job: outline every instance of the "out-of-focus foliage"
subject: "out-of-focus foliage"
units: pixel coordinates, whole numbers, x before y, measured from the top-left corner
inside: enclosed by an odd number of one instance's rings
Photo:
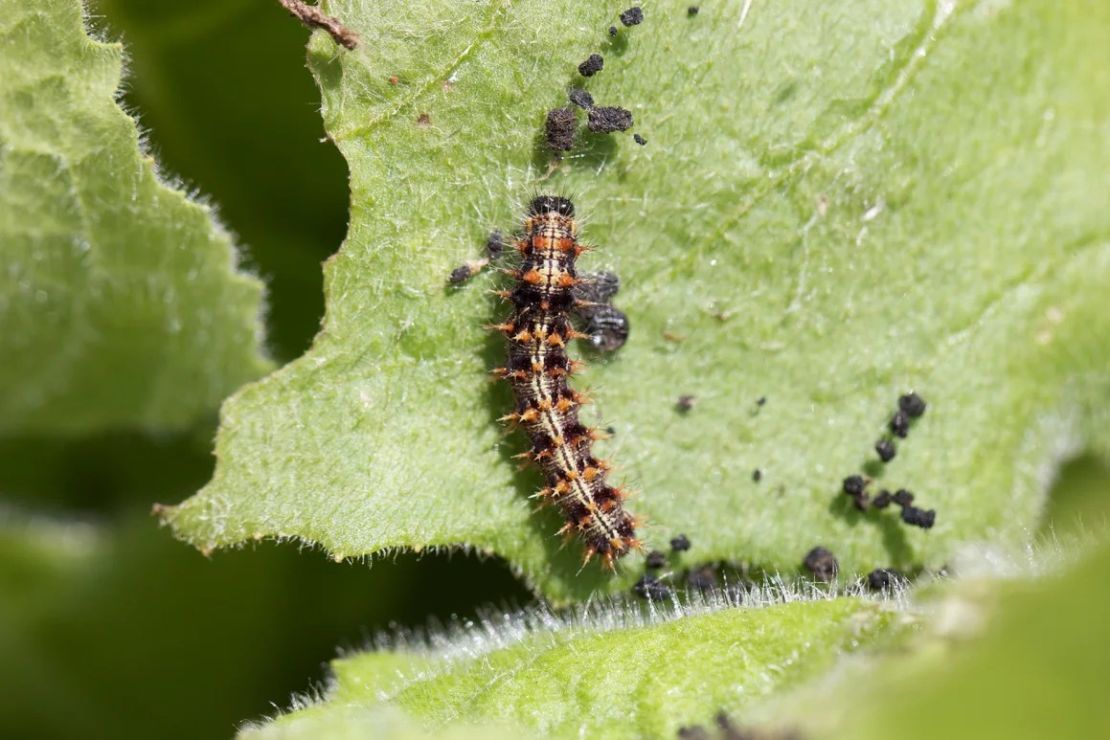
[[[434,558],[419,564],[412,557],[369,571],[362,565],[338,566],[319,555],[271,545],[205,559],[174,542],[145,515],[137,512],[111,525],[46,522],[4,514],[0,524],[0,714],[7,737],[174,738],[230,737],[236,724],[272,711],[272,702],[323,678],[322,664],[339,646],[358,647],[371,631],[387,629],[393,621],[420,625],[433,615],[443,618],[472,604],[519,594],[505,569],[479,569],[471,561]]]
[[[120,79],[122,46],[96,42],[85,35],[80,7],[70,0],[25,3],[5,0],[0,6],[0,317],[0,434],[83,433],[128,426],[156,429],[183,427],[214,408],[230,391],[269,368],[261,353],[261,283],[235,270],[233,245],[206,208],[158,181],[152,161],[140,152],[136,126],[113,101]]]
[[[806,737],[846,740],[953,738],[1036,740],[1043,738],[1098,738],[1110,736],[1110,720],[1102,705],[1110,669],[1110,587],[1105,576],[1110,564],[1110,550],[1104,546],[1069,572],[1052,578],[1030,581],[1017,580],[997,588],[981,581],[959,584],[937,605],[933,628],[947,631],[876,662],[864,672],[845,674],[841,683],[828,685],[807,705]]]
[[[130,74],[124,100],[141,112],[141,123],[151,129],[158,158],[173,173],[202,188],[240,239],[245,264],[256,269],[268,285],[267,339],[278,358],[291,359],[303,351],[318,328],[323,309],[321,262],[337,249],[345,233],[348,197],[345,166],[336,148],[325,140],[319,113],[319,94],[304,68],[303,43],[308,33],[273,0],[95,0],[94,7],[105,15],[105,32],[123,38],[128,52]]]

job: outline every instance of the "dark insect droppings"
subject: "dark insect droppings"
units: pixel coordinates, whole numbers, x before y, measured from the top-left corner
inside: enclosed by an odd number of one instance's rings
[[[578,66],[578,70],[581,75],[585,77],[590,77],[603,69],[604,65],[604,59],[600,54],[594,53]]]
[[[567,96],[571,102],[581,108],[588,110],[594,106],[594,101],[591,94],[586,90],[579,88],[571,88]]]
[[[647,141],[644,137],[637,133],[632,136],[634,140],[638,145],[642,146],[646,145]]]
[[[898,400],[899,409],[911,418],[917,418],[923,415],[926,409],[926,403],[920,396],[913,392],[901,396]]]
[[[573,107],[564,107],[550,110],[547,115],[545,125],[546,142],[553,151],[567,151],[573,148],[577,122]]]
[[[864,493],[866,482],[862,476],[858,475],[852,475],[844,479],[842,484],[844,493],[850,496],[858,496]]]
[[[588,302],[604,303],[608,302],[620,291],[620,277],[615,273],[607,271],[600,271],[595,273],[581,275],[582,283],[574,289],[576,297]]]
[[[834,581],[837,576],[839,565],[835,556],[826,548],[818,546],[812,549],[805,557],[803,563],[804,567],[811,572],[816,580],[827,583]]]
[[[596,273],[579,275],[580,283],[571,290],[577,302],[575,311],[584,323],[583,332],[588,335],[590,344],[599,351],[612,352],[624,345],[629,335],[630,327],[627,315],[610,303],[611,299],[619,290],[620,283],[619,278],[615,273],[601,271]]]
[[[911,506],[907,506],[902,509],[901,517],[904,523],[912,526],[916,526],[926,530],[933,527],[935,520],[935,510],[924,510]]]
[[[645,557],[645,566],[649,569],[660,569],[666,565],[666,554],[658,550],[653,550]]]
[[[910,506],[914,499],[913,493],[905,489],[899,489],[892,495],[892,501],[900,506]]]
[[[689,6],[687,9],[688,16],[696,16],[700,11],[700,6]]]
[[[589,109],[587,123],[589,130],[595,133],[611,133],[615,131],[624,131],[632,127],[633,123],[632,113],[624,108],[609,106],[602,106]]]
[[[673,552],[681,552],[689,550],[691,546],[690,541],[685,534],[679,534],[678,536],[670,540],[670,545]]]
[[[449,282],[456,285],[464,282],[470,278],[473,274],[470,265],[464,264],[455,268],[451,273],[449,277]]]
[[[879,568],[870,572],[867,577],[869,586],[872,590],[879,591],[888,589],[902,580],[901,574],[891,569]]]
[[[900,438],[906,438],[909,430],[909,418],[905,412],[900,410],[893,415],[889,424],[889,428],[892,434]]]
[[[696,404],[696,397],[692,395],[687,394],[679,396],[676,402],[676,410],[682,413],[688,413]]]
[[[887,490],[880,490],[880,493],[874,497],[871,503],[874,508],[879,509],[885,509],[891,503],[892,499],[891,493]]]
[[[618,30],[616,26],[610,26],[608,30],[609,36],[614,37],[618,34]]]
[[[742,737],[740,729],[735,726],[731,719],[725,711],[721,709],[714,718],[718,727],[727,737]]]
[[[853,475],[844,479],[842,483],[842,488],[845,494],[852,498],[855,508],[860,511],[866,511],[868,503],[868,495],[866,492],[868,481],[859,475]]]
[[[602,304],[580,313],[587,320],[583,331],[590,336],[589,342],[595,349],[605,352],[612,352],[624,345],[628,338],[630,329],[627,315],[610,304]]]
[[[757,468],[757,469],[753,470],[752,476],[752,480],[757,483],[761,481],[763,475],[761,470]]]
[[[671,589],[654,576],[644,574],[636,583],[633,588],[634,593],[643,598],[653,601],[658,601],[670,598],[671,594]]]
[[[622,24],[628,27],[640,24],[644,19],[644,15],[642,9],[634,6],[629,8],[621,13],[619,17]]]
[[[489,259],[495,260],[501,257],[504,251],[506,245],[503,234],[500,231],[496,230],[489,234],[486,245]]]
[[[889,462],[895,458],[897,450],[893,442],[886,439],[882,439],[875,444],[875,449],[880,459],[884,463]]]

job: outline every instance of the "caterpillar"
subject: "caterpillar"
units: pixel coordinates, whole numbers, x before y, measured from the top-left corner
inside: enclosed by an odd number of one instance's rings
[[[512,313],[504,322],[490,327],[504,334],[508,342],[507,365],[492,372],[510,383],[515,399],[515,410],[501,419],[524,430],[530,439],[531,449],[520,456],[537,463],[547,481],[536,497],[559,508],[566,521],[559,533],[579,535],[585,546],[584,565],[596,555],[612,570],[617,559],[642,546],[635,534],[637,522],[622,506],[627,492],[607,482],[609,463],[592,455],[592,443],[605,435],[580,423],[578,410],[588,399],[570,387],[568,380],[582,365],[567,355],[568,340],[592,337],[572,328],[571,313],[588,314],[592,305],[586,279],[578,276],[575,265],[577,257],[589,249],[579,242],[573,202],[561,196],[541,195],[533,198],[524,221],[524,236],[514,244],[522,260],[518,267],[505,270],[516,282],[512,290],[496,291],[513,305]]]

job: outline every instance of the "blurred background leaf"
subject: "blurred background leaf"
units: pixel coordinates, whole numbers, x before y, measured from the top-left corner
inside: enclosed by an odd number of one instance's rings
[[[1033,740],[1048,737],[1084,739],[1110,737],[1110,720],[1101,705],[1110,668],[1110,592],[1105,575],[1110,565],[1110,547],[1088,545],[1067,555],[1068,565],[1036,574],[1036,563],[1013,561],[1020,567],[1003,580],[990,578],[990,570],[938,588],[918,603],[918,615],[928,615],[916,637],[894,650],[864,660],[846,661],[839,670],[799,692],[782,697],[759,713],[761,718],[783,716],[784,711],[805,737],[862,740],[885,738],[975,738],[985,740]],[[1052,543],[1040,547],[1038,555],[1051,557]]]
[[[6,0],[0,8],[0,250],[4,266],[0,297],[0,434],[78,434],[125,427],[152,429],[183,428],[211,411],[228,393],[271,367],[262,353],[262,284],[236,269],[234,245],[206,208],[159,181],[152,161],[140,152],[136,127],[114,102],[119,83],[122,47],[90,40],[84,33],[80,8],[68,0],[23,4]]]
[[[172,539],[148,516],[151,503],[185,497],[212,476],[211,442],[217,397],[206,399],[196,426],[174,432],[106,429],[56,435],[53,427],[11,429],[0,441],[0,733],[12,737],[229,737],[241,721],[272,711],[272,704],[324,676],[323,665],[339,646],[358,647],[374,631],[474,613],[477,604],[514,603],[527,595],[502,564],[463,557],[404,556],[375,568],[336,565],[318,553],[268,545],[206,559]],[[221,218],[243,247],[242,262],[267,282],[269,310],[266,317],[269,348],[280,360],[298,355],[316,330],[322,310],[320,261],[334,250],[345,230],[347,193],[343,163],[333,146],[321,142],[318,94],[304,66],[306,31],[270,0],[231,3],[168,0],[161,2],[105,2],[94,5],[91,23],[104,36],[125,41],[129,72],[123,104],[138,115],[164,175],[179,177],[217,205]],[[15,16],[6,0],[0,9],[0,27]],[[112,96],[108,80],[97,91]]]
[[[319,114],[319,94],[305,69],[304,44],[308,34],[275,0],[167,0],[155,3],[138,0],[97,0],[95,7],[102,14],[105,33],[125,39],[130,64],[125,102],[140,114],[140,122],[149,129],[152,148],[164,166],[217,204],[220,214],[245,247],[246,265],[255,267],[270,287],[267,335],[276,356],[287,361],[302,353],[318,328],[323,309],[321,262],[337,249],[345,233],[349,195],[344,162],[334,146],[326,142]]]
[[[24,520],[9,513],[0,524],[0,719],[7,737],[107,738],[142,737],[189,738],[230,737],[238,723],[273,711],[272,703],[323,678],[323,661],[339,647],[358,647],[375,631],[388,630],[393,623],[422,625],[430,618],[472,613],[474,599],[495,603],[517,592],[506,569],[479,568],[471,561],[431,557],[418,564],[411,556],[368,571],[364,565],[338,566],[317,553],[267,545],[206,560],[174,542],[141,514],[122,516],[109,524]]]

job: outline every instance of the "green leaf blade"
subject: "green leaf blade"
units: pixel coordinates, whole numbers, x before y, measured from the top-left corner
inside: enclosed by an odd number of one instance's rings
[[[721,710],[740,711],[774,691],[783,689],[827,668],[839,656],[891,626],[895,612],[880,604],[848,597],[763,606],[705,610],[662,607],[661,613],[643,620],[620,605],[606,605],[597,618],[571,625],[549,616],[528,627],[506,621],[493,623],[485,633],[473,628],[449,639],[440,649],[370,652],[333,661],[334,682],[323,702],[285,714],[256,734],[260,737],[330,736],[354,714],[400,710],[427,733],[485,725],[517,727],[517,731],[548,737],[671,737],[681,725],[697,723]]]
[[[120,79],[122,47],[92,40],[85,34],[80,3],[53,0],[28,6],[5,1],[1,29],[5,75],[0,84],[0,234],[6,267],[0,288],[0,352],[7,358],[0,373],[0,434],[84,433],[113,427],[181,428],[212,409],[233,389],[267,370],[259,324],[263,288],[258,280],[236,270],[233,245],[206,208],[160,182],[151,159],[141,153],[135,124],[114,102]]]
[[[511,404],[507,391],[484,380],[505,350],[480,327],[505,311],[481,294],[496,281],[481,277],[458,292],[443,287],[450,268],[477,254],[490,228],[512,228],[522,200],[535,190],[575,193],[593,252],[582,269],[614,269],[623,279],[618,302],[631,316],[633,336],[616,356],[592,363],[587,379],[599,407],[587,420],[618,432],[602,450],[617,463],[616,477],[642,492],[630,505],[649,519],[649,546],[687,532],[698,560],[733,560],[790,572],[817,543],[832,548],[848,573],[880,566],[942,565],[958,543],[985,538],[1022,539],[1036,524],[1052,469],[1071,448],[1099,444],[1098,417],[1110,394],[1106,368],[1108,313],[1096,287],[1110,278],[1110,227],[1104,207],[1109,138],[1098,68],[1079,60],[1107,56],[1099,40],[1110,19],[1080,3],[996,8],[968,3],[835,6],[720,4],[691,19],[675,2],[652,7],[644,24],[607,40],[613,9],[566,7],[554,23],[551,3],[496,4],[441,24],[442,4],[363,7],[338,1],[327,8],[364,36],[360,52],[345,54],[317,33],[309,57],[323,90],[325,121],[352,169],[352,223],[346,246],[327,268],[328,318],[312,352],[232,402],[217,447],[220,465],[213,483],[167,516],[181,535],[206,549],[264,536],[296,537],[323,545],[337,558],[413,547],[464,546],[505,556],[546,596],[563,601],[629,585],[635,566],[616,579],[580,566],[576,547],[559,548],[555,513],[532,514],[528,497],[539,481],[514,471],[509,456],[520,449],[494,422]],[[545,109],[564,103],[566,85],[586,85],[599,103],[628,106],[649,144],[586,135],[581,148],[551,172],[536,145]],[[841,478],[864,470],[878,478],[872,487],[910,488],[938,520],[930,532],[907,528],[892,511],[858,515],[839,492]],[[901,393],[912,388],[931,404],[890,466],[875,467],[873,449]],[[606,70],[585,83],[573,67],[594,49],[606,55]],[[700,399],[691,414],[676,414],[673,401],[685,392]]]

